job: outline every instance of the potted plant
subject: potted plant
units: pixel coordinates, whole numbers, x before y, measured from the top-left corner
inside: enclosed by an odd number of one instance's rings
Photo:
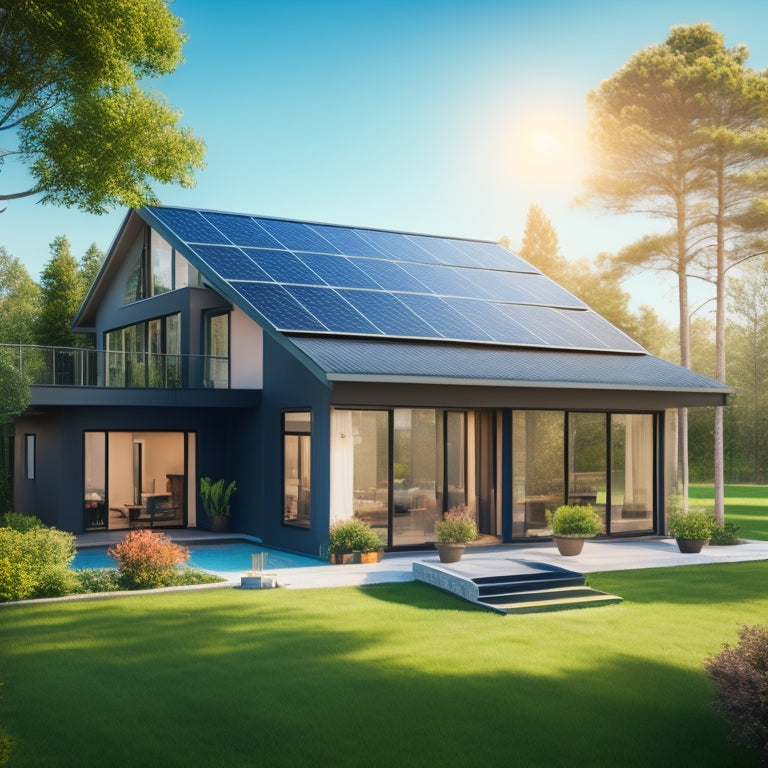
[[[329,531],[329,543],[328,550],[333,564],[343,564],[353,562],[376,562],[380,559],[383,552],[383,544],[381,538],[364,520],[353,518],[338,521],[332,524]]]
[[[458,562],[465,551],[467,542],[477,539],[477,525],[473,515],[465,505],[461,504],[453,507],[436,522],[435,526],[437,541],[435,545],[438,551],[440,561],[446,563]]]
[[[201,477],[200,482],[200,494],[206,514],[211,525],[212,530],[221,532],[229,529],[229,521],[230,509],[229,504],[231,496],[236,490],[236,481],[228,482],[223,478],[213,481],[208,477]]]
[[[704,545],[709,541],[715,521],[713,515],[708,511],[701,509],[686,510],[682,509],[674,509],[669,513],[668,524],[668,533],[676,539],[680,553],[699,553]]]
[[[599,516],[590,505],[562,505],[556,509],[553,514],[550,509],[545,512],[547,522],[552,531],[559,553],[564,556],[575,556],[581,553],[586,538],[591,538],[602,531],[603,523]]]

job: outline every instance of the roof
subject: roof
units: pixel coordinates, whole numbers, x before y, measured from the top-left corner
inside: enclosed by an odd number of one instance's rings
[[[694,394],[723,400],[732,390],[721,383],[656,358],[573,295],[501,245],[494,242],[287,220],[269,217],[173,207],[145,207],[136,212],[192,263],[211,287],[242,310],[329,386],[336,382],[389,382],[521,387],[690,393],[690,404],[697,403]],[[102,271],[84,306],[99,300],[96,287],[106,271]],[[129,214],[120,232],[136,227],[137,214]]]

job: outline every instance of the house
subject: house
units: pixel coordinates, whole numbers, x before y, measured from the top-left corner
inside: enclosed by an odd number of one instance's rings
[[[725,404],[730,390],[722,384],[656,358],[538,270],[495,243],[169,207],[148,207],[129,212],[75,321],[76,330],[96,335],[96,350],[23,350],[21,363],[34,380],[31,405],[16,421],[15,506],[69,531],[207,526],[196,489],[202,475],[237,480],[231,518],[233,530],[261,538],[266,545],[317,555],[326,544],[331,521],[356,515],[371,523],[392,549],[423,547],[434,540],[434,523],[443,511],[465,502],[476,516],[481,534],[507,542],[548,534],[544,512],[563,503],[591,503],[603,516],[606,537],[663,533],[665,498],[677,489],[677,409]]]

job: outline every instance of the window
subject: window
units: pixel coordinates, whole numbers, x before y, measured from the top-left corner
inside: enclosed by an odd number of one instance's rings
[[[25,478],[29,480],[34,480],[36,476],[36,434],[25,434]]]
[[[205,318],[204,341],[205,367],[205,386],[212,388],[227,388],[229,384],[229,314],[225,313],[207,314]]]
[[[290,525],[309,528],[310,524],[311,494],[311,411],[301,411],[299,412],[286,412],[283,416],[283,475],[284,481],[283,504],[283,523]]]

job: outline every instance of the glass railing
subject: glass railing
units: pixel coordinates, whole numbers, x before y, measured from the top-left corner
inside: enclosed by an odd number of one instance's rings
[[[0,344],[0,359],[3,365],[17,369],[30,386],[86,386],[93,387],[178,389],[229,388],[229,362],[227,357],[107,351],[94,349]]]

